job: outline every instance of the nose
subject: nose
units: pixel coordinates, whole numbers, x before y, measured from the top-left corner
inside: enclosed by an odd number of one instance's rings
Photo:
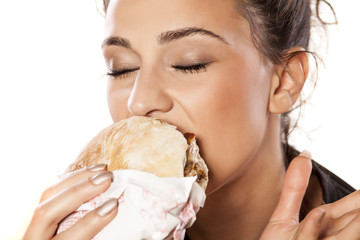
[[[172,98],[168,95],[166,87],[163,86],[160,76],[160,74],[152,73],[146,74],[140,72],[137,77],[135,81],[129,97],[127,105],[129,111],[132,115],[139,116],[156,116],[157,114],[169,112],[173,106],[173,102]]]

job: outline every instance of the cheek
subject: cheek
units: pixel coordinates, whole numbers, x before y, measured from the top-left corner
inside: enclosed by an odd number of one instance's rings
[[[192,98],[188,100],[188,104],[192,104],[191,113],[202,152],[202,156],[208,164],[210,169],[211,179],[209,187],[214,188],[220,185],[226,180],[231,177],[243,167],[245,162],[253,156],[261,143],[264,135],[267,121],[267,116],[268,96],[270,84],[270,80],[266,83],[267,76],[258,69],[255,71],[235,67],[222,70],[206,80],[207,84],[201,88],[197,88],[197,92]]]
[[[130,112],[128,111],[127,104],[128,98],[131,91],[131,87],[125,87],[119,82],[111,80],[108,80],[107,95],[108,105],[111,116],[114,122],[117,122],[123,119],[130,117]]]

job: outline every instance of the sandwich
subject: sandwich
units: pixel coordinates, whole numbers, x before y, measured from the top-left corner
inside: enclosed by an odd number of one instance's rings
[[[109,172],[120,169],[129,169],[143,171],[155,174],[159,177],[196,177],[196,181],[205,191],[208,181],[208,169],[204,161],[199,154],[199,148],[196,142],[195,135],[191,133],[182,133],[176,129],[176,127],[162,120],[149,117],[135,116],[123,120],[113,124],[103,130],[92,139],[84,148],[72,164],[67,168],[66,172],[70,172],[85,167],[103,163],[107,164]]]

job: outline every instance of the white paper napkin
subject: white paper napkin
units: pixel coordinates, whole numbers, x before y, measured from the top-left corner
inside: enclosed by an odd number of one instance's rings
[[[102,204],[110,198],[116,198],[119,200],[118,213],[114,220],[109,224],[98,234],[92,239],[97,240],[140,240],[144,239],[153,240],[170,239],[183,240],[185,235],[185,229],[191,226],[196,219],[196,214],[204,204],[206,196],[204,191],[196,181],[196,177],[170,178],[162,178],[150,173],[133,170],[117,170],[113,172],[114,174],[114,180],[109,189],[102,194],[87,202],[80,206],[78,210],[63,220],[59,227],[58,232],[62,232],[74,224],[79,219]]]

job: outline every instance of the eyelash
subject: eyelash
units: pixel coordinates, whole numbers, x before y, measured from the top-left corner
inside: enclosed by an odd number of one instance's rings
[[[180,71],[189,74],[193,74],[198,73],[201,71],[206,71],[206,67],[208,66],[210,62],[206,62],[204,63],[200,63],[186,66],[178,65],[172,65],[170,66],[176,70],[176,71]],[[113,70],[109,72],[108,71],[107,75],[113,77],[118,77],[125,78],[129,76],[134,72],[140,69],[141,68],[135,68],[131,69]]]
[[[141,68],[134,68],[132,69],[125,69],[117,70],[113,70],[107,73],[108,76],[114,77],[118,77],[125,78],[129,76],[134,72],[140,69]]]
[[[172,66],[176,71],[180,71],[185,73],[192,74],[199,73],[201,71],[206,71],[206,68],[209,63],[210,62],[206,62],[204,63],[200,63],[186,66],[178,65],[172,65]]]

